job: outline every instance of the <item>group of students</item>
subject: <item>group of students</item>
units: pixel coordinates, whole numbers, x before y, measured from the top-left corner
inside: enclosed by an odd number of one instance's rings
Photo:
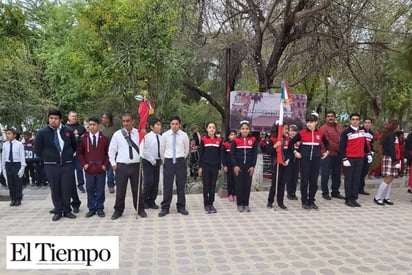
[[[173,182],[175,176],[178,196],[177,211],[184,215],[188,214],[185,203],[186,159],[191,150],[187,134],[180,129],[181,123],[177,116],[170,119],[170,130],[161,135],[162,125],[160,119],[154,118],[149,119],[150,132],[144,136],[133,127],[135,120],[129,112],[122,115],[123,128],[115,132],[114,140],[110,141],[99,129],[100,120],[94,116],[88,119],[88,130],[77,142],[73,130],[61,124],[61,113],[57,110],[49,111],[49,124],[40,130],[38,139],[35,144],[35,150],[45,165],[45,170],[50,183],[54,208],[53,222],[64,216],[70,218],[76,217],[71,213],[70,202],[74,172],[72,165],[74,152],[86,174],[86,185],[89,210],[85,217],[96,215],[103,217],[106,171],[111,167],[116,173],[116,180],[119,184],[112,219],[117,219],[124,213],[127,182],[131,180],[134,206],[141,217],[147,217],[145,208],[159,209],[155,201],[158,193],[160,166],[164,167],[164,186],[160,217],[168,215],[172,198]],[[273,208],[275,195],[278,208],[288,210],[283,201],[286,186],[288,199],[297,200],[296,192],[298,176],[300,172],[300,186],[302,207],[307,210],[318,209],[315,198],[318,187],[318,179],[321,163],[329,154],[329,141],[318,127],[318,115],[313,113],[306,118],[306,127],[299,131],[296,125],[283,124],[281,136],[277,134],[278,126],[274,125],[267,149],[272,161],[272,179],[267,201],[267,208]],[[238,212],[250,212],[249,202],[252,181],[257,159],[258,143],[255,137],[251,135],[251,127],[248,121],[241,121],[239,131],[231,130],[224,141],[217,133],[216,123],[210,122],[205,126],[206,134],[199,138],[197,175],[202,178],[204,209],[206,213],[217,213],[214,205],[217,177],[224,171],[227,181],[228,200],[236,203]],[[360,126],[360,115],[354,112],[350,117],[350,125],[340,134],[339,153],[338,159],[343,166],[345,181],[345,205],[352,207],[361,207],[357,201],[364,163],[372,163],[373,151],[370,140],[364,128]],[[393,204],[390,198],[391,183],[397,175],[402,158],[396,133],[400,127],[398,120],[390,120],[382,132],[381,144],[382,148],[382,173],[384,178],[373,200],[378,205]],[[11,206],[20,205],[22,197],[21,182],[26,164],[23,145],[16,140],[16,130],[6,129],[7,142],[3,148],[2,169],[7,176],[10,188]],[[406,143],[405,158],[409,164],[412,156],[412,137],[410,133]],[[140,193],[138,181],[143,177],[143,189]],[[277,157],[280,148],[281,162]],[[139,174],[141,164],[143,172]],[[412,188],[411,178],[408,182]]]

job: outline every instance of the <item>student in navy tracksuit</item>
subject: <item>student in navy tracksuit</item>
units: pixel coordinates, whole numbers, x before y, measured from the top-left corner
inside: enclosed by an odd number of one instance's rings
[[[296,200],[298,199],[296,195],[297,183],[298,178],[300,169],[300,159],[299,159],[292,155],[289,163],[291,176],[290,177],[287,183],[287,198],[290,200]],[[298,132],[298,129],[296,125],[293,124],[289,126],[289,130],[288,132],[290,141],[293,137],[295,137]],[[300,142],[298,142],[294,144],[294,150],[300,151],[299,150]]]
[[[283,123],[282,130],[282,137],[278,140],[278,125],[275,124],[272,133],[268,146],[268,153],[271,157],[272,163],[272,172],[271,187],[269,191],[268,198],[267,207],[272,208],[273,206],[274,198],[277,190],[277,202],[278,206],[282,209],[287,210],[287,208],[284,204],[284,198],[285,184],[289,181],[290,177],[290,169],[289,163],[291,158],[288,152],[288,147],[290,140],[288,133],[288,125]],[[282,156],[283,162],[278,164],[277,159],[277,148],[281,147],[282,152]],[[275,190],[275,185],[277,187]]]
[[[250,126],[248,121],[241,121],[240,126],[240,134],[234,138],[231,146],[230,155],[232,164],[234,168],[237,202],[237,208],[239,212],[244,212],[242,211],[250,212],[249,201],[252,179],[257,159],[257,149],[258,143],[256,142],[256,138],[250,135]]]
[[[226,177],[228,195],[228,199],[231,203],[232,202],[236,201],[236,189],[234,179],[234,173],[232,164],[230,158],[230,150],[232,142],[234,138],[237,134],[236,130],[231,130],[228,135],[226,141],[224,141],[222,149],[223,153],[222,154],[222,162],[224,169],[224,170]]]
[[[307,210],[318,209],[318,207],[315,203],[315,197],[318,187],[317,183],[319,174],[320,164],[320,160],[326,157],[329,153],[329,142],[322,132],[316,128],[318,121],[318,117],[316,113],[313,113],[306,118],[306,129],[301,130],[290,142],[289,149],[295,157],[301,159],[301,193],[302,207]],[[300,151],[299,153],[293,145],[301,140]],[[321,143],[324,144],[326,151],[321,154]],[[308,185],[309,187],[309,194],[308,191]]]
[[[218,175],[220,172],[221,164],[222,142],[222,138],[217,136],[216,135],[216,124],[210,121],[206,126],[207,134],[201,137],[199,149],[199,168],[198,173],[201,178],[202,176],[203,188],[204,208],[207,214],[218,212],[213,205],[215,197],[216,184]]]
[[[345,204],[350,207],[360,207],[361,205],[357,202],[361,175],[365,156],[367,156],[368,162],[372,162],[372,157],[369,153],[369,149],[366,142],[365,130],[359,127],[360,125],[360,115],[356,113],[352,113],[350,116],[350,126],[345,129],[341,134],[339,151],[344,167]]]

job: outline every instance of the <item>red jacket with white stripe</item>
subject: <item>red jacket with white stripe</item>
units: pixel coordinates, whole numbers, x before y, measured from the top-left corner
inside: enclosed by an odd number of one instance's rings
[[[366,137],[364,129],[359,128],[355,130],[351,125],[342,132],[340,144],[340,149],[341,159],[344,160],[348,158],[360,158],[365,157],[365,155],[369,153],[369,149],[367,145]]]
[[[323,132],[317,129],[313,131],[306,128],[300,131],[291,141],[289,145],[289,149],[292,153],[294,149],[295,151],[294,144],[300,141],[300,146],[299,151],[302,157],[312,159],[313,157],[320,158],[321,156],[321,143],[323,143],[326,150],[329,150],[329,143]]]

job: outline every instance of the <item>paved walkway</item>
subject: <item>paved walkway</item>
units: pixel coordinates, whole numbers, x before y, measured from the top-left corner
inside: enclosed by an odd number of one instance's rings
[[[374,274],[412,274],[412,234],[411,203],[412,195],[406,192],[406,187],[399,187],[401,179],[396,179],[397,187],[392,189],[393,206],[377,206],[372,201],[373,196],[360,196],[361,208],[350,208],[344,205],[342,200],[326,201],[317,193],[319,211],[307,211],[302,209],[299,201],[284,201],[290,211],[266,209],[267,191],[252,192],[251,197],[251,213],[240,213],[235,210],[235,205],[222,198],[216,198],[217,214],[203,214],[202,195],[198,194],[187,195],[187,207],[190,212],[190,216],[182,216],[171,208],[171,214],[161,218],[157,217],[158,211],[148,210],[148,219],[135,218],[130,196],[127,200],[124,216],[115,221],[110,220],[115,195],[107,193],[105,218],[93,217],[89,219],[84,217],[86,210],[86,194],[80,194],[83,204],[76,220],[63,218],[57,222],[52,222],[48,210],[52,208],[48,189],[33,190],[29,188],[25,189],[25,196],[21,207],[9,207],[5,200],[0,203],[0,274],[183,274]],[[7,235],[51,235],[66,236],[118,235],[120,239],[120,270],[99,270],[95,271],[63,270],[41,271],[5,270],[5,244]],[[374,194],[379,180],[369,180],[366,189]],[[175,196],[172,203],[176,202]]]

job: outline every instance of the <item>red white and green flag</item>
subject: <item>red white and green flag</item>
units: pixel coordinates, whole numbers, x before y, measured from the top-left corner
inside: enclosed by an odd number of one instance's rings
[[[284,104],[288,104],[292,103],[292,96],[291,98],[289,87],[286,80],[281,81],[281,97],[280,108],[278,124],[278,132],[277,141],[282,140],[282,130],[283,126],[284,110]],[[276,148],[277,154],[277,163],[279,164],[283,163],[283,158],[282,154],[283,146],[280,146]]]

